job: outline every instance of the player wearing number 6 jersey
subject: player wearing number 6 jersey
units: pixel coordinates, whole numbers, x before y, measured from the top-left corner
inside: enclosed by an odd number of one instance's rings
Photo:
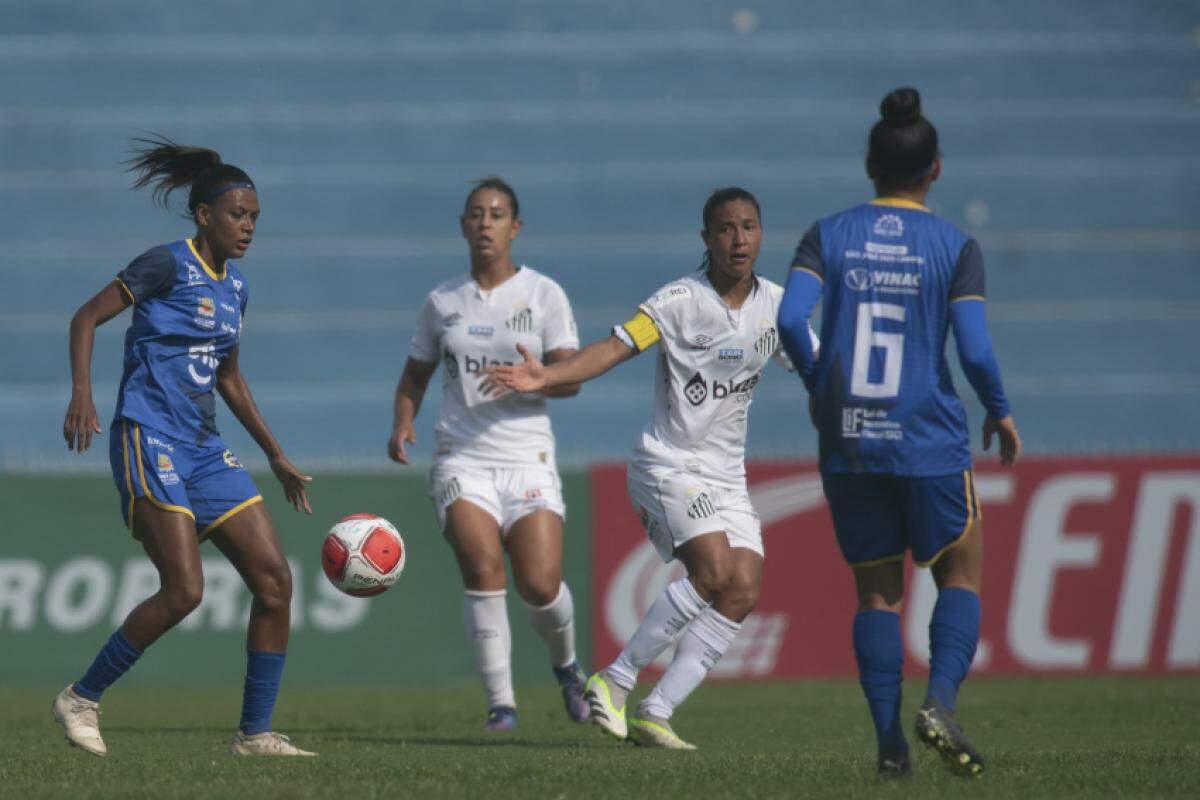
[[[972,471],[965,411],[953,387],[944,351],[947,332],[952,326],[961,366],[988,413],[983,429],[985,450],[998,434],[1002,463],[1012,465],[1019,451],[1019,439],[1001,383],[985,322],[983,264],[979,244],[925,208],[924,198],[941,171],[936,129],[921,115],[918,92],[907,88],[891,92],[881,103],[882,118],[871,131],[867,170],[876,187],[876,200],[818,221],[805,235],[796,252],[779,316],[780,335],[812,398],[813,420],[820,433],[820,467],[839,545],[854,574],[859,602],[852,633],[862,684],[877,731],[880,777],[902,776],[910,771],[908,748],[899,722],[903,653],[900,624],[905,552],[910,549],[916,564],[930,567],[940,592],[930,625],[931,656],[929,689],[916,723],[921,741],[939,750],[958,773],[978,776],[984,765],[954,717],[957,690],[971,663],[978,640],[982,531]],[[823,291],[822,353],[816,358],[804,333],[809,314]]]
[[[464,584],[464,623],[488,701],[486,731],[515,729],[517,720],[511,668],[511,635],[507,613],[504,553],[509,556],[517,591],[527,608],[532,625],[546,643],[569,717],[586,723],[587,707],[581,694],[586,676],[576,662],[573,598],[562,576],[564,505],[555,460],[555,445],[545,398],[573,396],[579,387],[569,386],[538,394],[515,394],[488,377],[487,367],[519,358],[517,347],[528,347],[550,362],[567,357],[579,348],[576,328],[567,296],[554,280],[511,260],[510,247],[521,227],[517,195],[503,179],[489,178],[477,183],[468,195],[459,224],[470,249],[471,272],[438,285],[426,299],[396,393],[394,424],[388,447],[391,459],[407,464],[406,444],[415,441],[413,422],[432,374],[443,363],[443,390],[430,483],[438,521],[457,558]]]
[[[615,328],[609,339],[591,344],[570,358],[548,366],[523,349],[524,363],[494,370],[500,381],[522,392],[587,381],[656,344],[658,353],[653,416],[639,438],[628,468],[628,494],[662,560],[681,560],[689,576],[669,585],[651,608],[615,662],[589,678],[587,695],[594,723],[611,735],[651,746],[694,750],[673,732],[668,719],[728,649],[757,600],[764,554],[759,519],[750,503],[745,478],[744,457],[749,405],[766,363],[774,357],[790,368],[778,347],[775,321],[783,290],[753,272],[761,241],[760,210],[754,196],[740,188],[714,191],[703,208],[703,237],[707,250],[702,272],[668,284],[641,305],[632,320]],[[639,672],[678,638],[679,644],[665,675],[632,715],[626,716],[625,703]]]

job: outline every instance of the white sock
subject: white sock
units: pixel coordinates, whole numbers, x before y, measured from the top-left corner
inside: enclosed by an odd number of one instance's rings
[[[607,672],[619,686],[628,692],[634,687],[639,672],[665,650],[708,605],[700,596],[688,579],[684,578],[669,585],[655,601],[639,625],[633,636],[614,662],[607,667]]]
[[[576,661],[573,596],[564,581],[560,586],[557,597],[547,605],[540,607],[525,603],[532,626],[545,642],[549,651],[552,665],[557,668],[564,667]]]
[[[669,720],[676,707],[684,701],[699,685],[724,654],[736,637],[742,626],[710,608],[695,619],[682,637],[670,665],[656,686],[639,706],[641,713]]]
[[[506,590],[486,591],[465,590],[465,597],[463,619],[468,639],[475,653],[477,666],[488,700],[489,709],[499,706],[515,707],[511,665],[512,642],[506,604]]]

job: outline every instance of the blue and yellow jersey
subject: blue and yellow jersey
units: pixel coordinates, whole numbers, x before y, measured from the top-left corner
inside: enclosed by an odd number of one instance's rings
[[[863,472],[918,476],[948,475],[970,468],[969,436],[964,408],[955,390],[944,352],[952,302],[984,299],[984,275],[981,251],[976,241],[914,202],[882,198],[817,221],[801,240],[791,267],[812,273],[823,282],[821,349],[811,386],[816,402],[823,473]]]
[[[135,259],[116,276],[120,286],[134,305],[132,321],[125,337],[124,364],[115,417],[135,421],[199,446],[216,436],[214,391],[217,367],[238,344],[248,296],[247,283],[231,261],[217,271],[204,262],[189,239],[153,248]]]

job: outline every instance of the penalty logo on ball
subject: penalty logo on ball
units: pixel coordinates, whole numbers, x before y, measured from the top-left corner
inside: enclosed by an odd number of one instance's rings
[[[353,514],[342,519],[330,529],[322,548],[322,567],[327,577],[334,586],[349,595],[361,597],[373,596],[385,591],[398,580],[405,566],[406,551],[402,538],[396,528],[387,520],[372,514]]]

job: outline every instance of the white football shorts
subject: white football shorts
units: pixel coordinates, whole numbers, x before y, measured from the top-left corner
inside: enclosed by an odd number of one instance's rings
[[[565,511],[560,478],[553,464],[506,467],[490,467],[451,457],[435,463],[429,474],[430,489],[440,529],[445,530],[446,509],[460,498],[485,510],[494,518],[501,529],[502,535],[506,536],[513,525],[522,518],[540,509],[548,509],[565,520]]]
[[[626,475],[629,497],[646,530],[648,537],[664,562],[674,561],[674,550],[689,540],[706,533],[724,531],[731,548],[742,547],[764,555],[760,519],[751,504],[748,492],[744,486],[735,488],[717,486],[707,482],[693,473],[670,467],[641,467],[630,464]]]

